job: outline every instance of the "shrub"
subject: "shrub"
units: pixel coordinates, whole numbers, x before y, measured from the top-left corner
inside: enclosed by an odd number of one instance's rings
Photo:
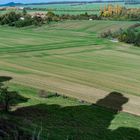
[[[106,32],[101,33],[101,37],[104,38],[112,37],[112,34],[111,30],[107,30],[109,31],[104,31]]]
[[[0,17],[0,24],[3,25],[7,24],[10,25],[14,25],[11,23],[13,23],[19,20],[21,16],[21,14],[19,13],[13,12],[9,12],[11,13],[7,13],[5,14]]]
[[[26,15],[22,21],[21,19],[15,22],[15,26],[18,27],[22,27],[29,26],[33,24],[33,20],[30,15]]]
[[[39,97],[44,98],[56,97],[61,96],[57,93],[48,92],[44,90],[40,90],[39,93]]]
[[[139,24],[135,24],[137,25],[132,26],[126,30],[123,30],[121,29],[115,32],[112,32],[109,30],[105,32],[101,33],[101,37],[104,38],[116,38],[121,42],[123,42],[133,44],[137,46],[140,46],[140,32],[135,29],[135,28],[139,26]]]
[[[135,44],[136,46],[140,46],[140,33],[138,33],[135,40]]]

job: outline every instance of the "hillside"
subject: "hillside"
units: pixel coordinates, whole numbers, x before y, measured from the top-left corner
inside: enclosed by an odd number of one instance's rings
[[[62,22],[45,26],[35,29],[17,29],[1,27],[1,35],[0,58],[1,56],[0,65],[1,63],[0,71],[1,75],[5,75],[13,77],[13,83],[19,83],[23,85],[29,85],[36,88],[46,89],[77,98],[82,100],[83,99],[90,102],[95,102],[99,99],[105,97],[109,93],[115,91],[119,92],[129,98],[129,102],[124,105],[124,111],[129,112],[135,114],[140,114],[140,106],[139,102],[140,94],[140,88],[139,57],[139,48],[129,45],[121,43],[114,43],[109,40],[105,39],[99,38],[99,34],[105,30],[111,29],[116,30],[120,28],[126,28],[135,23],[136,22],[102,21],[79,21],[69,21],[65,22]],[[138,108],[134,108],[134,101]]]
[[[20,133],[23,139],[24,140],[29,140],[36,136],[38,137],[39,132],[39,139],[42,140],[50,139],[57,140],[64,140],[68,139],[77,140],[77,139],[82,140],[89,140],[93,138],[93,137],[97,140],[127,140],[131,138],[135,140],[139,140],[140,134],[140,117],[129,114],[128,113],[120,112],[123,105],[127,102],[127,98],[118,93],[114,93],[109,94],[106,98],[101,98],[95,105],[86,103],[83,103],[80,101],[63,96],[46,98],[39,97],[38,90],[27,86],[12,84],[10,89],[19,92],[23,99],[24,96],[24,102],[20,103],[14,107],[12,112],[8,115],[0,111],[1,115],[0,116],[0,128],[4,128],[5,132],[9,133],[11,139],[16,137]],[[108,99],[113,97],[114,94],[118,96],[114,96],[120,99],[122,101],[118,104],[117,102],[117,111],[112,111],[98,106],[99,104],[106,103],[106,105],[109,101]],[[0,81],[2,78],[0,76]],[[19,129],[21,131],[16,131]]]
[[[100,20],[97,18],[90,19],[87,13],[83,14],[86,19],[78,16],[70,15],[65,18],[60,18],[60,14],[56,16],[53,12],[35,14],[35,16],[26,14],[29,12],[24,9],[22,13],[14,12],[1,15],[0,38],[0,126],[0,140],[89,140],[139,140],[140,136],[140,60],[140,49],[139,45],[135,43],[139,41],[140,26],[139,21],[130,21],[126,18],[129,21],[114,21],[109,18]],[[127,43],[119,42],[118,32],[121,36]],[[108,33],[110,36],[101,37],[101,35]],[[121,15],[118,12],[119,7],[117,5],[117,15]],[[116,34],[117,37],[113,37],[113,33]],[[64,9],[64,5],[59,7]],[[16,26],[21,24],[26,26]],[[139,17],[138,12],[135,16]],[[133,11],[132,15],[137,12]],[[99,5],[95,8],[99,9]],[[44,18],[39,17],[45,15]],[[54,20],[59,17],[59,20]],[[92,7],[93,5],[87,4]],[[15,3],[11,3],[13,6]]]

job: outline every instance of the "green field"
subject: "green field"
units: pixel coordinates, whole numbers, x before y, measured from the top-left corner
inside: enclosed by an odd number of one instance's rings
[[[28,10],[28,12],[41,12],[39,11],[46,12],[46,14],[48,10],[52,11],[56,14],[60,14],[58,15],[65,14],[72,14],[70,15],[84,14],[86,12],[89,14],[99,14],[100,9],[103,8],[105,7],[103,6],[106,6],[110,4],[113,5],[118,5],[123,6],[127,8],[140,8],[140,4],[136,4],[126,5],[122,2],[115,2],[113,3],[93,3],[87,4],[89,3],[85,4],[55,4],[33,5],[26,5],[23,7],[38,8],[46,8],[46,10],[42,9],[38,10]],[[0,14],[6,14],[4,13],[9,12],[12,10],[7,10],[9,11],[0,11]],[[18,12],[22,12],[22,10],[17,10]]]
[[[126,5],[122,2],[115,2],[113,3],[91,3],[87,4],[89,3],[85,4],[55,4],[41,5],[29,5],[26,7],[37,8],[46,8],[50,9],[48,8],[55,9],[66,9],[68,8],[70,10],[75,9],[73,10],[80,9],[86,9],[84,10],[94,9],[99,10],[100,8],[105,6],[106,5],[112,4],[113,5],[120,5],[124,6],[128,8],[139,8],[140,4],[136,4]]]
[[[41,140],[47,140],[45,139],[56,140],[93,140],[93,138],[96,140],[139,140],[140,134],[140,117],[136,115],[140,115],[140,62],[140,48],[130,45],[106,39],[99,38],[101,32],[110,29],[114,31],[120,28],[126,28],[137,22],[113,21],[64,21],[66,22],[51,23],[51,24],[36,28],[32,27],[26,28],[13,28],[6,26],[0,26],[0,76],[9,76],[13,79],[6,83],[13,90],[17,91],[28,100],[12,108],[14,110],[8,115],[6,115],[1,112],[0,118],[8,118],[17,124],[22,128],[29,132],[38,131],[42,128],[41,135]],[[38,90],[42,89],[55,92],[60,94],[75,98],[67,98],[62,96],[45,99],[38,96]],[[105,106],[109,108],[117,109],[117,111],[113,111],[98,106]],[[90,103],[95,103],[97,105],[91,105]],[[80,100],[91,102],[86,103]],[[124,112],[136,114],[132,115]]]
[[[28,100],[23,103],[18,104],[18,106],[14,107],[12,112],[8,115],[6,115],[1,112],[0,119],[3,118],[8,119],[14,123],[27,132],[32,134],[36,131],[35,135],[42,129],[40,136],[40,140],[68,140],[66,139],[73,140],[94,140],[109,140],[139,140],[140,134],[140,117],[131,115],[131,114],[121,112],[113,111],[94,105],[86,103],[81,103],[74,99],[65,98],[61,97],[52,97],[47,99],[38,97],[38,90],[32,88],[14,84],[11,85],[11,90],[17,91]],[[121,108],[126,99],[125,97],[121,98],[123,99],[123,103],[116,104]],[[107,101],[107,97],[103,99],[98,101],[97,103]],[[12,128],[13,133],[15,128]]]
[[[101,7],[103,8],[103,7],[108,5],[109,4],[115,5],[119,5],[123,6],[127,8],[139,8],[140,6],[140,4],[125,5],[123,2],[116,2],[112,3],[98,3],[82,4],[56,4],[40,5],[29,5],[26,7],[37,8],[45,8],[50,9],[56,13],[57,14],[82,14],[86,12],[89,14],[98,14]]]
[[[140,53],[139,48],[129,45],[121,43],[114,43],[110,40],[100,38],[100,33],[109,29],[116,30],[120,28],[126,28],[135,23],[136,22],[102,21],[67,21],[65,22],[54,23],[42,27],[21,29],[6,27],[0,27],[0,74],[13,77],[12,83],[19,83],[23,85],[29,85],[32,87],[50,90],[73,97],[91,102],[96,102],[110,93],[114,91],[120,92],[129,98],[129,102],[124,105],[124,111],[136,114],[140,114],[140,105],[139,101],[140,97],[140,66],[139,62],[140,58]],[[138,108],[133,108],[135,104]]]
[[[14,123],[27,133],[36,134],[36,136],[41,129],[40,140],[68,140],[66,139],[73,140],[93,140],[93,138],[96,140],[125,140],[139,140],[140,134],[140,117],[136,116],[126,113],[114,111],[109,110],[98,106],[85,103],[81,103],[77,100],[69,98],[61,97],[52,97],[47,99],[38,97],[38,90],[34,89],[30,87],[17,84],[12,84],[10,89],[18,92],[27,100],[22,103],[18,104],[18,106],[14,107],[12,112],[9,114],[5,114],[0,111],[1,115],[0,114],[0,119],[10,120],[10,123]],[[123,99],[123,103],[117,104],[119,110],[122,106],[126,101],[126,97],[119,97]],[[97,105],[102,102],[107,102],[107,97],[98,101]],[[14,134],[14,128],[11,128],[11,130]],[[111,93],[109,96],[111,97]]]

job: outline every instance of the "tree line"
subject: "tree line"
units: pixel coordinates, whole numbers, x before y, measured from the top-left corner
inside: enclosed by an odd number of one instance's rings
[[[45,12],[37,12],[33,14],[29,13],[27,13],[26,9],[22,9],[24,10],[21,12],[14,12],[14,11],[0,15],[0,25],[6,25],[18,27],[22,27],[34,25],[35,26],[40,26],[46,23],[55,22],[66,20],[100,20],[107,19],[112,20],[110,19],[117,20],[135,20],[139,21],[140,19],[140,8],[133,8],[127,9],[118,5],[117,6],[109,5],[102,8],[100,9],[100,13],[99,15],[95,14],[89,14],[86,12],[83,14],[72,15],[70,14],[61,14],[63,15],[55,14],[55,13],[51,11]]]
[[[90,19],[95,20],[99,20],[100,18],[99,16],[95,14],[94,16],[94,14],[90,15],[87,13],[76,15],[72,15],[66,14],[62,15],[58,15],[50,11],[49,11],[46,13],[39,13],[41,12],[33,14],[27,13],[26,9],[25,9],[21,12],[14,12],[14,11],[4,14],[0,15],[0,25],[6,25],[18,27],[22,27],[34,25],[37,26],[41,26],[42,24],[49,23],[55,21],[55,22],[59,21],[68,20],[88,20]]]
[[[13,11],[5,14],[0,15],[0,25],[6,25],[18,27],[23,27],[33,25],[39,25],[43,24],[43,19],[37,16],[33,16],[33,18],[31,15],[27,14],[26,10],[22,10],[24,11],[22,13],[16,12]]]
[[[118,5],[114,5],[116,6],[109,4],[111,5],[107,5],[106,7],[106,4],[103,8],[102,6],[100,10],[100,15],[102,18],[103,19],[107,19],[122,20],[130,20],[139,21],[140,19],[140,8],[128,8]]]

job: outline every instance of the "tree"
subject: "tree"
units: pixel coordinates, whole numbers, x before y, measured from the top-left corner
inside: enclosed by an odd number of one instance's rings
[[[136,46],[140,46],[140,33],[138,33],[136,37],[135,44]]]
[[[14,103],[15,99],[18,97],[16,92],[10,91],[8,91],[8,87],[0,87],[0,100],[4,106],[4,110],[7,112],[8,112],[11,104]]]
[[[31,16],[30,15],[26,15],[24,18],[24,20],[21,20],[21,19],[15,22],[15,26],[18,27],[24,27],[29,26],[33,24],[33,20]]]
[[[39,16],[34,16],[33,19],[33,24],[36,26],[41,26],[43,23],[43,18]]]
[[[3,25],[8,24],[9,25],[13,25],[13,23],[19,20],[21,16],[20,13],[12,12],[8,13],[5,14],[0,17],[0,24]]]
[[[126,32],[127,37],[126,42],[127,43],[135,43],[135,37],[136,39],[135,31],[132,29],[128,29]]]
[[[22,13],[23,13],[24,16],[27,15],[27,12],[25,8],[24,8]]]
[[[4,83],[9,81],[13,78],[12,77],[4,76],[0,76],[0,107],[2,107],[1,109],[5,110],[7,112],[9,111],[10,107],[11,106],[15,105],[19,103],[23,103],[28,101],[28,98],[24,97],[17,92],[16,91],[12,91],[7,87],[3,84],[6,84]]]

